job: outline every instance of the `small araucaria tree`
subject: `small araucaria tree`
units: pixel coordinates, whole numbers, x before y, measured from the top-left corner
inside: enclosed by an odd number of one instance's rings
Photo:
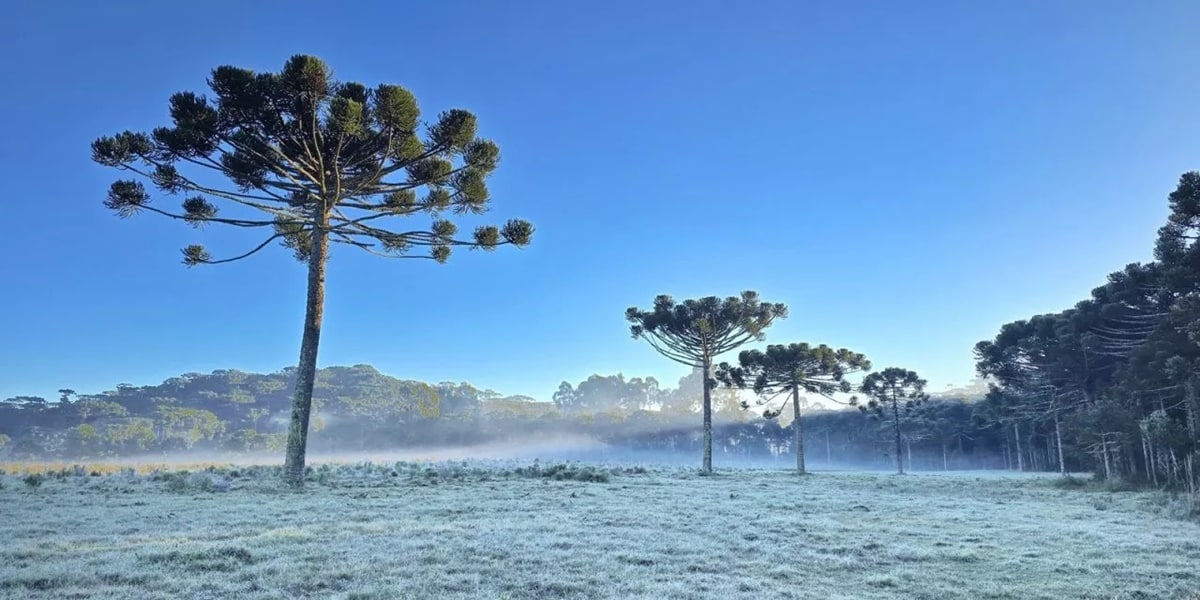
[[[793,428],[797,470],[801,474],[806,473],[800,400],[802,393],[814,394],[839,402],[833,394],[850,392],[852,385],[844,378],[847,374],[870,370],[870,363],[864,355],[845,349],[833,349],[823,344],[815,347],[805,343],[794,343],[787,345],[769,345],[765,352],[758,350],[746,350],[739,354],[738,367],[723,362],[717,367],[716,378],[723,383],[740,388],[751,388],[764,400],[760,404],[774,401],[780,396],[791,397],[794,414]],[[767,409],[763,417],[775,418],[783,411],[784,404],[775,410]]]
[[[928,397],[924,390],[927,381],[920,378],[917,373],[901,368],[891,367],[879,372],[870,373],[865,377],[860,389],[869,399],[868,404],[860,408],[865,411],[870,411],[882,417],[890,416],[894,430],[897,473],[904,474],[902,447],[901,410],[908,411],[925,401]]]
[[[739,296],[722,299],[713,296],[676,303],[671,296],[661,295],[656,298],[652,309],[644,311],[632,306],[626,312],[626,318],[631,324],[631,333],[635,339],[644,339],[659,353],[679,363],[702,369],[704,377],[702,410],[703,414],[703,457],[702,468],[705,473],[712,472],[712,388],[716,381],[712,377],[713,360],[718,356],[750,341],[762,339],[764,330],[776,319],[787,318],[787,308],[783,303],[762,303],[755,291],[745,291]]]
[[[200,228],[211,223],[266,231],[265,239],[245,254],[215,260],[203,246],[191,245],[182,250],[184,265],[217,264],[245,258],[278,241],[309,268],[306,310],[283,476],[291,485],[302,486],[306,445],[323,312],[326,263],[331,241],[388,258],[425,258],[445,263],[455,246],[491,250],[501,245],[525,246],[534,231],[527,221],[510,220],[502,226],[479,226],[467,240],[457,237],[457,226],[445,216],[485,213],[490,199],[485,180],[498,164],[499,150],[494,142],[476,137],[475,115],[459,108],[441,113],[436,123],[426,126],[424,139],[418,134],[419,112],[415,96],[403,87],[383,84],[371,89],[359,83],[335,81],[325,63],[315,57],[299,55],[290,58],[279,73],[260,73],[231,66],[216,67],[208,81],[212,97],[182,91],[169,98],[172,125],[144,133],[124,132],[92,143],[93,160],[137,176],[112,183],[105,205],[123,218],[147,210]],[[153,205],[143,179],[163,193],[183,197],[180,210]],[[390,229],[383,224],[397,217],[427,217],[424,228]]]

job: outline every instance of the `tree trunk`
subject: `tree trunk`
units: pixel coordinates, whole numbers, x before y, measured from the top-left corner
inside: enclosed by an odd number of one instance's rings
[[[1185,384],[1186,406],[1186,421],[1193,440],[1200,440],[1200,413],[1200,396],[1197,392],[1194,375],[1186,380]]]
[[[283,473],[286,482],[295,487],[301,487],[304,481],[306,446],[317,366],[317,359],[323,312],[328,236],[326,229],[329,222],[328,214],[322,211],[312,232],[312,242],[308,264],[308,283],[305,319],[287,443],[286,458]]]
[[[1158,481],[1157,466],[1155,463],[1155,458],[1152,443],[1146,438],[1143,432],[1143,441],[1145,460],[1147,468],[1152,484],[1157,488],[1159,484]]]
[[[1112,474],[1108,451],[1108,445],[1106,436],[1102,434],[1102,444],[1101,448],[1102,452],[1106,479],[1111,479]]]
[[[894,391],[892,401],[893,409],[895,441],[895,446],[897,466],[897,474],[904,474],[904,464],[902,450],[902,439],[899,416],[898,405],[898,401],[895,397]]]
[[[828,429],[826,429],[826,445],[827,463],[826,468],[831,468],[832,464],[831,459],[830,433]]]
[[[805,454],[801,413],[800,410],[798,382],[793,379],[792,384],[792,394],[794,413],[794,419],[793,423],[796,451],[796,466],[798,474],[806,474],[805,459]]]
[[[948,465],[947,446],[944,440],[941,445],[943,457],[943,470],[948,472]]]
[[[706,356],[703,361],[702,387],[703,391],[703,448],[702,471],[706,473],[712,473],[712,413],[711,392],[709,381],[711,366],[711,359]]]
[[[1193,505],[1197,502],[1194,466],[1193,458],[1195,454],[1194,452],[1188,454],[1186,458],[1186,466],[1189,492],[1192,498]]]
[[[1065,476],[1067,473],[1065,465],[1060,420],[1057,410],[1054,414],[1055,426],[1055,432],[1057,451],[1059,470],[1061,475]]]
[[[1025,470],[1024,459],[1022,452],[1022,447],[1020,441],[1020,434],[1019,423],[1014,422],[1013,426],[1014,430],[1014,434],[1018,471],[1022,472]]]

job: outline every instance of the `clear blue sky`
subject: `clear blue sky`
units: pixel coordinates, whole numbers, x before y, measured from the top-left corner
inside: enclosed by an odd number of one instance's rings
[[[1147,260],[1178,175],[1199,165],[1200,2],[890,2],[359,2],[343,9],[329,2],[79,3],[22,1],[0,3],[0,73],[8,91],[0,96],[0,172],[6,181],[0,250],[0,395],[52,395],[61,386],[92,393],[125,382],[143,386],[183,372],[219,369],[274,370],[296,363],[303,304],[304,269],[281,248],[232,265],[189,269],[180,265],[179,247],[202,241],[215,252],[240,251],[257,240],[217,229],[198,232],[150,214],[122,222],[100,206],[107,186],[119,174],[90,163],[89,143],[99,135],[166,124],[166,97],[179,90],[203,91],[208,70],[222,63],[274,71],[294,52],[321,55],[342,79],[402,84],[414,91],[427,115],[455,106],[476,111],[484,134],[500,143],[504,159],[492,182],[494,219],[528,217],[538,228],[533,247],[487,254],[462,252],[448,264],[383,260],[341,249],[331,260],[322,365],[369,363],[399,378],[458,381],[548,399],[560,380],[578,381],[595,372],[655,375],[670,385],[687,371],[630,339],[622,312],[666,292],[681,298],[758,289],[765,299],[789,303],[792,317],[769,330],[768,341],[828,343],[865,352],[877,365],[915,368],[937,389],[973,378],[971,346],[1011,320],[1070,306],[1128,261]]]

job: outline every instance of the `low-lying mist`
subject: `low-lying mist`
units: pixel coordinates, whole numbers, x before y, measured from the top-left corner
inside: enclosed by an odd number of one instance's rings
[[[418,462],[433,463],[459,461],[506,464],[540,462],[568,462],[598,465],[691,468],[700,466],[700,452],[696,449],[667,450],[616,445],[585,435],[564,434],[533,439],[501,441],[472,444],[349,450],[316,449],[308,454],[307,462],[312,465],[331,464]],[[149,465],[182,468],[198,465],[220,464],[237,465],[274,465],[283,463],[283,453],[279,451],[234,452],[215,450],[182,450],[171,452],[158,452],[108,458],[99,457],[65,462],[101,463],[129,467]],[[737,448],[716,448],[714,452],[714,466],[718,469],[767,469],[790,470],[795,468],[795,456],[786,447],[772,455],[745,452]],[[882,455],[870,459],[842,458],[824,453],[825,447],[807,448],[806,467],[812,471],[841,471],[884,472],[894,470],[896,465],[890,456]],[[958,460],[942,462],[942,458],[923,452],[906,459],[906,468],[915,471],[954,471],[1003,468],[1003,458],[998,456],[973,456],[970,461]]]

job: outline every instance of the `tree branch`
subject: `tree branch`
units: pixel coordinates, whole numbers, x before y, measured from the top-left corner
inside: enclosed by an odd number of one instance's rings
[[[282,234],[275,234],[270,237],[260,244],[247,252],[241,255],[225,259],[217,260],[209,260],[199,261],[200,264],[214,265],[232,262],[246,258],[260,251],[273,241],[282,237]]]
[[[273,226],[280,224],[286,225],[299,224],[303,224],[303,221],[288,222],[284,221],[264,221],[222,218],[218,217],[190,218],[186,216],[173,213],[148,205],[141,205],[137,208],[154,212],[175,219],[187,221],[190,224],[212,222],[246,228]]]

